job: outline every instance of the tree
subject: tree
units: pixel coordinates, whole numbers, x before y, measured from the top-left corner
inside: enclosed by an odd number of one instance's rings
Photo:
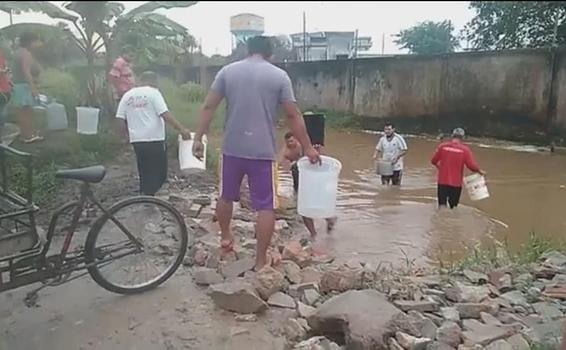
[[[48,2],[5,1],[0,3],[0,11],[11,13],[18,12],[42,12],[53,18],[60,19],[70,22],[78,36],[72,35],[73,40],[83,53],[87,62],[87,104],[91,106],[101,103],[97,99],[97,87],[94,66],[95,59],[99,53],[105,52],[106,69],[110,66],[117,50],[126,41],[132,39],[131,32],[137,37],[145,39],[136,41],[150,47],[164,47],[168,44],[183,42],[189,34],[185,27],[154,11],[161,8],[190,7],[198,2],[192,1],[158,1],[148,2],[124,14],[124,5],[118,2],[106,1],[76,1],[68,2],[61,8]]]
[[[502,49],[544,47],[566,44],[566,1],[471,1],[470,6],[476,13],[475,17],[467,25],[463,33],[474,49]]]
[[[439,54],[453,52],[459,45],[458,39],[453,34],[454,28],[451,21],[447,20],[439,22],[426,21],[410,28],[403,30],[395,36],[399,39],[394,42],[404,49],[408,49],[412,54]]]
[[[18,23],[0,29],[0,37],[7,41],[14,42],[24,32],[31,32],[40,33],[44,44],[37,52],[38,59],[41,61],[42,65],[53,67],[58,67],[82,61],[84,55],[74,42],[68,33],[68,29],[65,23],[60,23],[56,25],[49,25],[37,23]],[[6,54],[10,55],[10,50],[6,50]]]

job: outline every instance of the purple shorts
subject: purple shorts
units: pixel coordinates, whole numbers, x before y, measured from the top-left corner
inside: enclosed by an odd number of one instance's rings
[[[240,187],[244,176],[247,175],[251,199],[253,208],[257,211],[273,210],[277,208],[277,175],[276,162],[269,160],[256,160],[223,155],[220,164],[220,172],[221,176],[220,185],[220,197],[226,200],[236,202],[240,200]]]

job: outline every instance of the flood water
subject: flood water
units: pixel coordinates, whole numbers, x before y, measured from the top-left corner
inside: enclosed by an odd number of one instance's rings
[[[439,141],[417,137],[406,137],[410,153],[406,155],[402,186],[398,188],[383,186],[374,169],[372,153],[379,136],[366,133],[348,133],[327,130],[326,154],[341,160],[343,167],[340,177],[338,201],[338,222],[335,233],[330,236],[325,235],[323,222],[317,223],[320,243],[332,250],[339,259],[360,258],[370,261],[380,260],[397,263],[408,260],[433,263],[458,259],[470,249],[480,243],[489,244],[496,240],[507,243],[511,249],[516,249],[529,239],[530,232],[558,240],[566,233],[566,216],[564,203],[566,199],[566,189],[560,186],[566,185],[566,157],[538,151],[528,147],[504,147],[473,143],[472,149],[480,165],[488,174],[488,185],[491,198],[477,202],[470,201],[464,189],[460,207],[453,211],[438,211],[436,203],[436,169],[430,165],[430,159]],[[284,186],[290,186],[289,175],[283,172],[280,177]]]

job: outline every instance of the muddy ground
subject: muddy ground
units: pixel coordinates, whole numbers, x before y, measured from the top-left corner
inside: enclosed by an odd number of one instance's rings
[[[0,294],[0,349],[74,350],[79,349],[167,349],[283,349],[284,339],[280,333],[280,324],[290,316],[281,310],[272,310],[261,316],[257,322],[249,323],[236,322],[233,314],[215,308],[205,289],[196,286],[192,281],[188,267],[182,266],[171,279],[155,290],[134,296],[124,296],[113,294],[101,288],[87,275],[63,285],[40,290],[36,307],[27,307],[24,303],[26,293],[39,285],[26,287]],[[107,176],[102,183],[94,187],[95,193],[106,206],[119,199],[135,194],[138,189],[134,155],[129,151],[121,156],[109,167]],[[161,195],[165,197],[180,190],[192,193],[213,195],[216,181],[212,174],[184,177],[176,171],[177,165],[174,159],[170,164],[170,180]],[[51,208],[73,197],[76,192],[76,184],[70,182],[59,194],[58,198],[41,212],[39,221],[43,227],[47,223],[46,216]],[[211,221],[211,210],[204,215],[205,220]]]

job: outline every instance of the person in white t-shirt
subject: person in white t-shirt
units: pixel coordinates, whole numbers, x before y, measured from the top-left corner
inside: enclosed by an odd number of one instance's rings
[[[407,153],[408,149],[407,145],[403,137],[395,132],[395,129],[392,123],[386,123],[384,129],[385,134],[379,141],[376,147],[373,158],[377,160],[380,153],[382,159],[386,161],[391,161],[393,168],[393,176],[382,176],[381,178],[383,186],[391,183],[396,186],[400,186],[402,177],[403,165],[403,156]]]
[[[122,130],[134,149],[136,156],[140,182],[140,194],[153,196],[159,190],[167,178],[167,163],[165,123],[170,124],[182,135],[183,139],[190,139],[190,130],[182,125],[172,116],[162,95],[158,89],[158,77],[156,73],[147,71],[142,74],[138,86],[126,92],[122,97],[119,103],[116,118],[122,121]]]

